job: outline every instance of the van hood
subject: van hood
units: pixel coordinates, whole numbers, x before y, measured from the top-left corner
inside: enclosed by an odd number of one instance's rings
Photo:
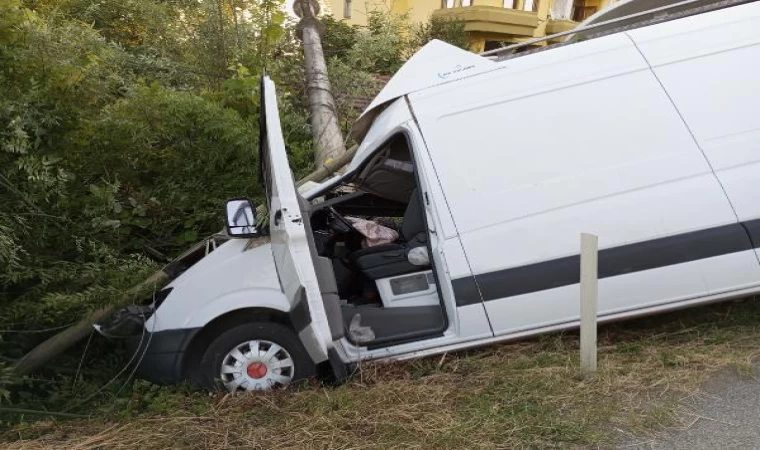
[[[353,126],[350,134],[357,142],[361,142],[374,119],[390,101],[412,92],[465,77],[482,68],[488,68],[494,65],[493,61],[439,40],[432,40],[415,53],[395,74],[360,116]]]
[[[184,273],[167,285],[178,290],[210,290],[205,298],[214,298],[223,292],[254,288],[263,288],[277,290],[281,290],[278,280],[272,256],[270,241],[268,237],[260,237],[250,242],[246,239],[230,239],[205,257]]]

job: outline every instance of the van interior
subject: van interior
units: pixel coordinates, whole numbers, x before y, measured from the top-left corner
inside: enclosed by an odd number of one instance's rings
[[[398,135],[387,142],[360,168],[340,184],[322,193],[308,205],[314,249],[323,272],[331,265],[337,293],[343,335],[354,344],[372,348],[414,341],[440,335],[447,324],[440,297],[429,246],[428,228],[414,163],[406,136]],[[367,227],[376,230],[383,225],[382,238],[372,239],[377,235],[367,232]],[[338,316],[337,308],[326,305],[328,315]]]

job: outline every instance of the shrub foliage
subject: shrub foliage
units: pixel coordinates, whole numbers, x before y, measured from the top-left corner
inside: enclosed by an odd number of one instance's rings
[[[259,200],[263,191],[257,179],[257,78],[266,70],[278,83],[283,127],[295,175],[309,173],[312,149],[301,52],[294,27],[280,0],[187,1],[133,0],[0,0],[0,158],[0,404],[37,405],[44,397],[65,405],[89,391],[86,383],[72,383],[72,375],[95,381],[112,376],[124,357],[113,345],[98,341],[92,345],[112,350],[92,356],[96,361],[77,371],[82,348],[61,357],[55,368],[28,380],[15,380],[6,366],[51,334],[34,330],[60,327],[113,298],[195,242],[222,228],[221,206],[225,198],[244,195]],[[329,17],[323,18],[325,47],[342,123],[347,129],[357,112],[351,97],[372,95],[378,89],[373,75],[393,73],[422,42],[435,36],[436,24],[413,33],[403,18],[374,13],[367,28],[352,27]]]

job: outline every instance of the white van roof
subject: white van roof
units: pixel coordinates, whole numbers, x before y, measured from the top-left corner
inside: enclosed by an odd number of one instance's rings
[[[409,93],[468,76],[481,69],[492,67],[495,63],[488,59],[439,40],[432,40],[413,55],[393,76],[385,86],[360,116],[352,127],[351,135],[358,143],[363,139],[373,120],[386,104],[393,100]]]

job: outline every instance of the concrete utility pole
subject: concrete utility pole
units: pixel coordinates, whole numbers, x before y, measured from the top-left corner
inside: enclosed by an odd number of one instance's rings
[[[301,19],[297,28],[298,36],[302,40],[304,51],[307,90],[311,119],[311,126],[315,147],[315,163],[317,168],[321,167],[345,153],[346,149],[340,129],[336,112],[336,107],[329,80],[321,41],[322,25],[316,18],[319,11],[319,5],[317,0],[294,0],[294,12]]]

